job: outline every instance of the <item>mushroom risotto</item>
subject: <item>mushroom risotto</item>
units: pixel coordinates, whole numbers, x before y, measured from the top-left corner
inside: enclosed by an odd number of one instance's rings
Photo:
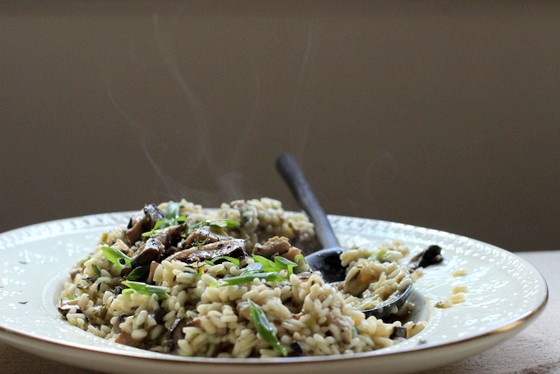
[[[392,243],[376,248],[350,248],[341,255],[343,265],[348,267],[346,280],[337,284],[326,283],[319,272],[313,272],[306,263],[303,255],[317,248],[313,225],[304,214],[284,211],[279,201],[265,198],[259,200],[235,201],[216,210],[203,210],[201,206],[186,201],[147,205],[140,211],[132,215],[129,222],[103,235],[91,255],[77,263],[62,291],[59,312],[69,323],[98,336],[131,346],[174,355],[216,357],[264,357],[344,354],[374,350],[392,345],[421,331],[425,322],[388,322],[364,315],[359,309],[369,308],[389,297],[392,293],[409,285],[422,268],[414,271],[401,261],[409,252],[402,243]]]

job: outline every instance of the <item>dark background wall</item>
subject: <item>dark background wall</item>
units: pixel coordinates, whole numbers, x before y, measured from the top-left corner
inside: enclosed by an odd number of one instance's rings
[[[402,222],[463,234],[515,251],[560,248],[559,150],[560,128],[560,2],[335,2],[240,2],[102,1],[88,2],[54,1],[41,3],[18,2],[0,3],[0,172],[0,231],[41,221],[100,212],[140,209],[144,203],[184,198],[212,206],[231,199],[269,196],[285,200],[287,208],[297,208],[274,168],[274,160],[280,152],[291,151],[300,159],[326,210],[333,214],[361,216]]]

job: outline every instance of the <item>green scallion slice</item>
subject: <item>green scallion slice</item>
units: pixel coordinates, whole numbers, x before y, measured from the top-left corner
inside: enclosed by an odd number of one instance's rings
[[[155,294],[159,298],[163,298],[167,297],[167,288],[163,286],[159,286],[149,285],[145,283],[133,281],[124,281],[120,283],[130,288],[122,292],[126,294],[130,294],[129,290],[134,291],[140,294],[149,295]]]
[[[143,265],[145,266],[140,266],[133,269],[126,277],[127,280],[132,281],[137,281],[146,278],[149,272],[150,266],[151,265]]]
[[[101,272],[99,268],[96,264],[92,264],[92,268],[94,272],[96,275],[97,276],[101,276]]]
[[[244,273],[238,276],[223,279],[221,285],[224,286],[239,285],[243,284],[250,283],[255,279],[259,279],[264,280],[271,282],[279,282],[283,280],[278,276],[278,273],[272,272],[266,272],[264,273]]]
[[[240,265],[240,261],[239,259],[228,256],[219,256],[207,261],[207,263],[212,264],[210,265],[215,265],[217,260],[225,260],[232,263],[236,266],[239,267]]]
[[[121,269],[125,267],[131,267],[131,258],[126,255],[119,250],[104,245],[101,249],[102,249],[103,253],[107,259],[114,264],[117,269]]]
[[[190,229],[193,230],[203,227],[212,226],[223,228],[229,228],[227,229],[234,228],[240,226],[240,223],[237,221],[229,219],[213,219],[211,220],[207,220],[195,223],[196,224],[191,225]]]
[[[287,356],[288,352],[286,348],[281,344],[276,335],[275,330],[273,326],[267,318],[262,308],[249,299],[248,301],[250,312],[251,319],[258,333],[264,341],[266,341],[271,347],[282,355]]]

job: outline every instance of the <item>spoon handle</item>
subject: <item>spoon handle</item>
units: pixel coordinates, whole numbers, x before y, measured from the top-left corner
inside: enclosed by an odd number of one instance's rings
[[[323,248],[340,247],[339,242],[326,215],[315,196],[302,170],[293,156],[286,152],[278,157],[276,164],[278,170],[290,188],[294,196],[300,205],[310,217],[315,226],[316,235]]]

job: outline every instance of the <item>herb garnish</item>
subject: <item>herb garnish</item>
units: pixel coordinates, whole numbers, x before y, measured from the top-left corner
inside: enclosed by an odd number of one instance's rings
[[[166,228],[177,225],[182,224],[186,222],[187,218],[186,216],[176,216],[178,217],[168,218],[161,220],[156,221],[152,230],[147,232],[142,233],[142,237],[148,237],[155,234],[155,233],[162,232]]]
[[[297,263],[280,256],[274,256],[272,261],[262,256],[256,255],[252,255],[253,259],[258,263],[262,264],[262,271],[270,271],[279,272],[283,270],[287,270],[287,278],[293,273],[293,269],[300,265]],[[300,256],[303,258],[301,254],[294,259],[298,260]]]
[[[145,283],[133,281],[123,281],[121,283],[129,288],[122,291],[123,294],[129,295],[134,292],[145,295],[150,295],[155,294],[159,299],[167,297],[166,292],[167,292],[167,288],[163,286],[158,286],[150,285]]]
[[[206,227],[214,227],[227,228],[229,229],[234,228],[240,226],[240,223],[237,221],[229,219],[225,219],[219,218],[220,219],[216,219],[206,220],[195,223],[190,227],[191,231],[192,231],[199,228]]]
[[[388,249],[386,248],[382,248],[378,250],[375,256],[377,261],[384,262],[388,262],[391,260],[389,259],[388,258]]]
[[[254,279],[258,279],[265,280],[271,282],[278,282],[282,281],[282,279],[277,272],[261,272],[257,273],[245,272],[238,276],[226,278],[222,280],[222,286],[240,285],[242,284],[251,283]]]
[[[206,260],[206,264],[207,263],[210,265],[216,265],[216,262],[219,260],[225,260],[232,263],[236,266],[239,267],[240,265],[240,261],[239,259],[228,256],[219,256],[210,260]]]
[[[221,286],[239,285],[249,283],[256,279],[265,280],[271,282],[280,282],[289,278],[293,273],[293,269],[300,265],[281,256],[274,256],[273,261],[262,256],[256,255],[251,256],[255,262],[249,264],[244,268],[244,272],[238,276],[221,279]],[[239,260],[235,259],[231,259],[224,255],[223,258],[239,266]],[[302,259],[305,261],[302,255],[295,256],[296,261]],[[212,260],[211,264],[213,265],[218,258]],[[285,270],[285,274],[281,273]]]
[[[185,224],[185,231],[182,235],[185,237],[194,230],[203,227],[215,227],[226,228],[228,229],[237,227],[241,224],[235,220],[227,219],[214,219],[198,222],[189,227],[187,224],[187,216],[179,215],[180,209],[180,204],[172,201],[171,200],[168,204],[164,219],[156,221],[151,231],[143,233],[141,237],[148,237],[160,232],[169,227],[181,224]]]
[[[262,308],[249,299],[248,302],[250,313],[251,319],[258,333],[264,341],[266,341],[271,347],[282,355],[286,357],[288,353],[286,348],[281,344],[276,335],[275,330],[273,326],[267,318]]]
[[[108,260],[116,266],[117,270],[119,270],[125,267],[130,267],[132,259],[123,253],[119,250],[106,246],[101,247],[103,253]]]
[[[101,271],[97,265],[96,264],[92,264],[92,268],[96,276],[101,276]]]
[[[148,274],[150,269],[150,265],[148,264],[149,265],[139,266],[133,269],[126,277],[127,280],[132,281],[137,281],[145,278]]]

